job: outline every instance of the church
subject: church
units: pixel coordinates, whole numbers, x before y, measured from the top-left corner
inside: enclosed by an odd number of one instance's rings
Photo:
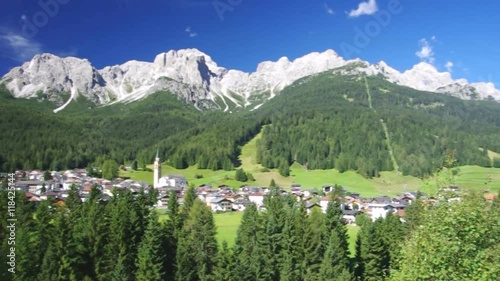
[[[167,174],[163,176],[161,176],[161,164],[159,156],[159,151],[157,151],[154,164],[154,174],[153,185],[155,189],[162,188],[186,188],[188,184],[186,179],[184,176],[180,175]]]

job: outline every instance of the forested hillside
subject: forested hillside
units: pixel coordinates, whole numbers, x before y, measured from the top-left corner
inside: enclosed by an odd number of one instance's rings
[[[393,170],[396,165],[403,174],[423,177],[432,174],[442,163],[442,158],[446,150],[456,150],[459,165],[478,165],[486,167],[491,165],[485,149],[500,152],[500,104],[475,101],[465,101],[444,95],[418,91],[392,84],[378,77],[336,76],[327,72],[322,74],[300,80],[284,90],[280,95],[263,106],[260,111],[272,116],[270,125],[264,128],[264,132],[259,144],[258,158],[265,167],[288,166],[295,160],[311,169],[335,168],[341,171],[354,170],[368,177],[377,176],[379,171]],[[392,163],[390,156],[392,150],[396,163]]]
[[[0,170],[5,171],[36,168],[57,170],[101,165],[105,159],[112,158],[122,165],[137,159],[140,167],[152,162],[156,151],[160,149],[161,158],[176,168],[183,168],[197,164],[199,168],[232,170],[239,165],[240,147],[262,130],[262,137],[258,144],[257,159],[264,167],[278,168],[283,175],[287,175],[291,164],[296,161],[309,169],[324,169],[335,168],[341,171],[354,170],[366,177],[377,177],[380,171],[398,170],[404,174],[422,177],[432,174],[441,165],[445,151],[453,150],[457,152],[458,165],[478,165],[487,167],[499,162],[488,158],[488,150],[500,153],[500,103],[480,101],[465,101],[441,94],[423,92],[392,84],[379,77],[334,75],[330,71],[299,80],[256,110],[239,110],[232,113],[217,111],[200,111],[178,100],[168,92],[160,92],[143,100],[127,104],[116,104],[104,107],[97,107],[87,100],[80,98],[58,114],[51,113],[55,106],[41,92],[36,100],[13,99],[4,87],[0,89],[0,111],[1,125]]]

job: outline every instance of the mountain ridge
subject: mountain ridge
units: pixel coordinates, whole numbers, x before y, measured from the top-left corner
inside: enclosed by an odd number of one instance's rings
[[[465,79],[453,79],[449,72],[439,72],[434,65],[422,62],[401,73],[382,61],[373,65],[360,59],[346,60],[332,50],[310,53],[291,61],[286,57],[282,57],[276,61],[265,61],[258,64],[255,72],[248,73],[238,70],[221,67],[208,55],[196,49],[182,49],[177,51],[173,50],[158,54],[152,62],[146,62],[133,60],[117,65],[96,69],[89,60],[72,57],[62,58],[52,54],[41,54],[8,72],[0,80],[16,98],[33,98],[41,91],[61,105],[55,112],[60,111],[80,94],[96,104],[103,105],[121,102],[127,103],[142,99],[158,91],[167,90],[177,95],[179,99],[192,104],[199,109],[214,108],[226,111],[232,110],[227,102],[243,108],[249,107],[258,108],[266,101],[274,97],[284,88],[301,78],[331,70],[344,74],[357,74],[362,73],[368,76],[382,75],[389,82],[419,90],[448,94],[463,99],[486,99],[500,101],[500,91],[491,83],[470,83]],[[63,92],[71,93],[70,99],[65,101],[60,97]],[[348,71],[342,67],[352,65]]]

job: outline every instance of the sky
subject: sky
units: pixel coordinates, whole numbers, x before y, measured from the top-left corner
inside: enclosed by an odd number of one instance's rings
[[[258,63],[267,60],[275,61],[284,56],[292,60],[312,52],[332,49],[346,59],[360,58],[373,63],[383,61],[400,71],[408,70],[421,61],[432,63],[439,71],[450,71],[454,79],[465,78],[472,82],[494,82],[500,88],[500,34],[499,1],[475,0],[440,1],[430,0],[294,0],[290,1],[274,0],[0,0],[0,75],[30,59],[37,53],[51,53],[61,56],[74,56],[87,59],[98,69],[132,60],[153,61],[157,54],[173,49],[196,48],[212,57],[219,66],[251,72],[256,70]]]

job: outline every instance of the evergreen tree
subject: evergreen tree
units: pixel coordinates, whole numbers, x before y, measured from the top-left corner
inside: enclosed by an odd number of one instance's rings
[[[324,280],[341,280],[336,278],[342,275],[346,278],[353,278],[349,273],[350,269],[349,262],[349,249],[347,229],[342,217],[342,211],[339,199],[335,199],[329,202],[327,209],[325,220],[325,230],[323,236],[324,241],[327,241],[325,255],[321,265],[321,275]]]
[[[344,248],[342,238],[339,234],[339,232],[334,230],[331,233],[328,244],[328,248],[326,249],[324,257],[321,264],[320,273],[321,278],[318,280],[352,281],[353,277],[349,270],[349,263],[348,254]]]
[[[345,258],[349,257],[349,249],[347,229],[345,223],[342,218],[343,214],[339,200],[333,200],[328,203],[325,219],[325,224],[324,241],[329,241],[332,232],[335,231],[338,233],[340,243],[342,244],[340,246],[346,254]]]
[[[117,162],[113,160],[105,160],[102,166],[102,177],[106,179],[111,180],[117,178],[119,174],[119,166]]]
[[[304,249],[305,253],[303,262],[305,271],[303,273],[303,280],[320,280],[320,276],[319,274],[322,260],[324,256],[324,244],[323,239],[324,227],[324,216],[320,208],[317,207],[312,209],[310,214],[306,222],[305,230],[303,238],[304,240]]]
[[[420,196],[420,194],[405,210],[405,217],[404,215],[405,225],[407,229],[407,232],[411,232],[418,228],[423,222],[423,215],[425,208],[425,207]]]
[[[269,185],[269,188],[272,188],[277,187],[277,186],[274,179],[271,179],[271,181]]]
[[[290,168],[288,163],[286,162],[282,162],[280,166],[279,165],[278,170],[280,174],[281,175],[285,177],[288,177],[290,174]]]
[[[391,270],[396,268],[396,261],[399,256],[401,250],[401,246],[406,236],[405,228],[400,220],[399,216],[394,215],[391,211],[386,216],[381,227],[382,235],[384,242],[385,246],[388,250],[389,256],[389,267]]]
[[[364,241],[364,248],[362,251],[363,275],[363,280],[368,281],[373,281],[384,280],[388,276],[389,262],[389,255],[388,250],[385,244],[382,236],[381,227],[383,223],[383,219],[379,219],[372,224],[371,224],[367,232],[366,241]]]
[[[197,197],[195,189],[193,186],[189,186],[191,187],[188,187],[184,194],[184,198],[182,207],[180,210],[180,214],[182,225],[186,221]]]
[[[217,262],[215,270],[213,276],[213,280],[237,281],[238,281],[236,274],[236,272],[234,272],[235,264],[234,258],[232,254],[231,250],[228,246],[226,241],[222,241],[222,247],[217,254]]]
[[[48,181],[52,179],[52,177],[51,173],[47,170],[44,172],[44,176],[43,176],[45,181]]]
[[[236,262],[234,271],[238,280],[268,280],[270,274],[269,273],[267,265],[267,251],[262,242],[268,237],[264,237],[262,226],[263,221],[257,209],[256,205],[253,204],[246,207],[243,214],[240,225],[238,229],[233,252]]]
[[[303,224],[297,224],[297,216],[303,215],[293,206],[287,206],[286,210],[286,214],[282,237],[280,258],[280,280],[285,281],[301,280],[301,269],[300,265],[303,254],[303,250],[301,240],[301,236],[297,235],[296,227],[303,227]]]
[[[168,237],[164,231],[165,229],[163,228],[158,220],[158,216],[156,212],[150,212],[148,220],[148,225],[138,249],[138,252],[136,264],[137,269],[136,274],[136,280],[141,281],[160,281],[165,279],[164,262],[167,254],[162,246],[163,246],[163,239]]]
[[[32,253],[34,244],[33,241],[36,237],[35,223],[32,215],[34,210],[34,207],[32,203],[27,201],[23,193],[17,192],[16,195],[16,217],[17,221],[15,224],[15,245],[11,245],[10,247],[14,246],[16,255],[15,268],[16,273],[13,277],[13,280],[32,280],[36,278],[37,274],[36,268],[37,266],[36,261],[38,260],[32,258]]]
[[[70,211],[74,211],[82,204],[81,199],[78,192],[78,189],[73,183],[70,187],[70,191],[68,192],[68,196],[65,201],[65,205]]]
[[[34,242],[35,246],[33,247],[37,249],[36,254],[35,263],[36,265],[34,269],[39,272],[43,271],[41,267],[42,266],[44,257],[47,253],[48,248],[52,234],[52,226],[51,222],[52,218],[51,211],[51,200],[47,200],[40,202],[35,212],[34,219],[34,228],[36,231],[36,239]]]
[[[131,165],[131,169],[135,171],[139,170],[138,169],[138,164],[137,160],[133,160],[135,161],[132,161]]]
[[[246,182],[248,179],[247,175],[243,169],[237,169],[235,173],[235,180],[242,182]]]
[[[184,224],[181,235],[179,236],[176,261],[177,265],[176,280],[181,281],[202,281],[209,280],[213,274],[216,263],[217,246],[217,242],[215,238],[216,230],[211,210],[205,204],[199,200],[195,200],[188,217]]]

